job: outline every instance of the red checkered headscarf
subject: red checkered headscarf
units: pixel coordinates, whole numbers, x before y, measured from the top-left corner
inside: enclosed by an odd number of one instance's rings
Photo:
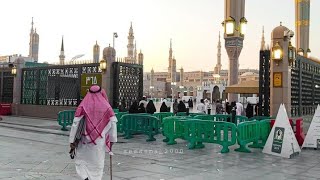
[[[75,113],[75,116],[78,117],[83,115],[85,116],[86,124],[86,128],[85,135],[89,137],[91,140],[90,144],[91,143],[97,144],[95,142],[99,137],[102,138],[102,133],[104,129],[108,124],[112,116],[115,116],[114,112],[108,101],[106,93],[102,88],[94,84],[89,90],[89,91],[78,107]],[[106,140],[106,144],[110,152],[110,143],[108,135],[107,134]]]

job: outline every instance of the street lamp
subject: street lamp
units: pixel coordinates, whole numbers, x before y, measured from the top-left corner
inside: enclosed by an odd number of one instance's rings
[[[100,68],[103,72],[106,71],[107,67],[107,64],[106,60],[102,59],[100,62]]]
[[[291,41],[289,41],[288,54],[288,60],[290,65],[292,65],[296,57],[296,52],[294,47],[292,46]]]
[[[15,76],[16,76],[17,72],[17,67],[15,66],[13,66],[11,70],[11,74]]]
[[[245,17],[242,17],[240,20],[240,35],[243,36],[245,35],[246,31],[247,27],[246,29],[247,25],[247,21]]]
[[[235,19],[233,17],[229,16],[225,21],[225,34],[226,32],[227,36],[231,36],[234,35],[235,27]]]
[[[307,52],[307,57],[310,58],[311,56],[311,51],[308,47]]]
[[[115,31],[113,34],[113,48],[115,48],[115,38],[118,38],[118,35]]]
[[[230,16],[222,23],[225,27],[225,34],[228,36],[233,36],[236,30],[237,31],[238,31],[242,37],[245,35],[247,27],[247,22],[248,22],[245,17],[243,17],[240,19],[240,23],[238,27],[236,24],[236,22],[234,18]]]
[[[282,48],[279,43],[278,40],[272,48],[272,60],[276,61],[276,63],[278,66],[280,61],[281,62],[283,58],[283,52]]]
[[[305,51],[301,48],[299,48],[297,52],[299,54],[297,55],[303,56],[304,52]]]

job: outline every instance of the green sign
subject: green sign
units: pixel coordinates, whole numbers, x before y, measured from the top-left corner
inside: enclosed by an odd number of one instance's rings
[[[81,98],[85,98],[84,97],[88,91],[91,86],[93,85],[97,85],[101,86],[102,81],[102,77],[101,73],[94,73],[90,74],[82,74],[81,77]]]
[[[281,127],[275,127],[274,136],[273,135],[272,151],[273,152],[281,154],[282,147],[284,136],[285,129]]]

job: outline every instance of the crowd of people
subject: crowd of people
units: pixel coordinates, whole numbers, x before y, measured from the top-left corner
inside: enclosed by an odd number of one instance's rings
[[[171,112],[171,107],[173,113],[176,114],[179,112],[194,112],[208,114],[212,114],[211,111],[212,105],[209,100],[205,99],[201,99],[200,102],[196,106],[195,110],[193,110],[194,102],[191,98],[187,101],[179,99],[174,99],[173,103],[164,98],[161,103],[160,112]],[[224,104],[222,104],[221,100],[217,100],[214,102],[215,106],[215,114],[231,114],[234,112],[235,115],[248,116],[246,117],[250,118],[257,114],[257,106],[250,103],[248,103],[246,108],[244,108],[243,104],[239,102],[227,102]],[[146,97],[144,97],[139,101],[134,101],[128,109],[125,108],[125,104],[124,100],[120,102],[119,111],[127,111],[130,113],[145,113],[154,114],[157,110],[153,100],[147,101]]]

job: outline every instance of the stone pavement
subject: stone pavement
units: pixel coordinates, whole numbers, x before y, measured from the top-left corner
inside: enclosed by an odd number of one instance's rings
[[[186,142],[182,140],[178,140],[178,144],[169,146],[162,142],[162,135],[156,136],[157,141],[153,142],[146,142],[146,135],[139,135],[129,140],[125,140],[119,136],[119,142],[114,145],[115,156],[113,156],[113,179],[148,180],[159,180],[163,179],[182,180],[188,180],[199,179],[197,180],[222,179],[226,180],[241,179],[247,180],[254,179],[299,179],[308,180],[320,178],[320,155],[319,151],[313,150],[303,150],[301,154],[293,159],[287,159],[263,154],[260,150],[253,150],[253,153],[240,153],[233,150],[239,146],[232,146],[228,154],[220,154],[221,147],[219,145],[207,144],[204,149],[194,150],[188,150],[186,146]],[[55,121],[42,120],[13,117],[4,117],[4,122],[0,122],[0,179],[8,179],[21,180],[30,179],[71,180],[78,179],[75,170],[73,162],[68,155],[68,140],[67,133],[60,131]],[[104,180],[109,179],[109,157],[106,157],[105,173]],[[13,126],[8,125],[10,119]]]

